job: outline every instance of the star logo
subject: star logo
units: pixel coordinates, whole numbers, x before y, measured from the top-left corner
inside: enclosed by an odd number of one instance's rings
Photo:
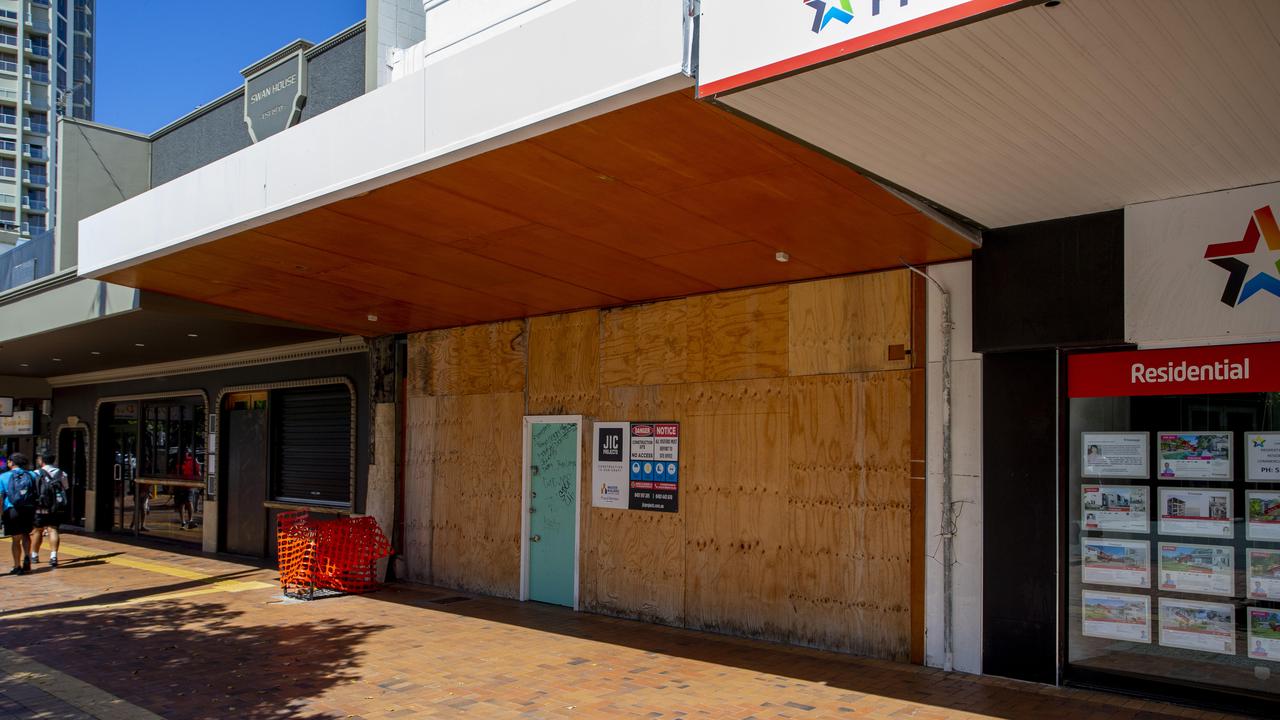
[[[853,18],[851,0],[836,0],[829,2],[822,0],[802,0],[806,6],[811,7],[815,13],[811,32],[820,33],[832,19],[847,25]]]
[[[1234,307],[1246,301],[1263,290],[1280,298],[1280,230],[1270,205],[1254,211],[1241,241],[1214,244],[1208,245],[1204,258],[1228,271],[1229,275],[1221,299],[1224,304]]]

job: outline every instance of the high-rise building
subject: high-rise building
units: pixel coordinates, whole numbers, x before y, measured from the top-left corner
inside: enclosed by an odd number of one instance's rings
[[[0,0],[0,248],[44,236],[53,218],[55,118],[58,113],[85,119],[93,118],[93,58],[94,0]]]

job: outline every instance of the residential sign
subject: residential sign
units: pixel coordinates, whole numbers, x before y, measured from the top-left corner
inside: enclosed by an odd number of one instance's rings
[[[1068,395],[1073,398],[1131,396],[1271,392],[1280,391],[1280,343],[1255,343],[1136,351],[1077,354],[1068,358]]]
[[[699,96],[709,96],[975,19],[978,16],[1022,4],[1025,0],[702,0],[699,43]]]

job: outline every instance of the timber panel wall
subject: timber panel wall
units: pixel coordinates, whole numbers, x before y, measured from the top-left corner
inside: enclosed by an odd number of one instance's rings
[[[906,270],[699,296],[645,305],[424,333],[411,336],[406,559],[411,578],[472,591],[518,597],[521,415],[584,414],[580,598],[585,610],[897,659],[907,660],[911,639],[911,553],[912,281]],[[591,420],[675,420],[682,423],[681,511],[675,514],[591,508],[589,425]]]

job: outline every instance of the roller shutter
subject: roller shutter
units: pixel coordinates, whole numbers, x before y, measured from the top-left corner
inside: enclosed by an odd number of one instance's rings
[[[351,454],[352,450],[351,397],[346,386],[326,386],[278,391],[273,403],[274,431],[275,494],[277,500],[313,503],[330,503],[349,505],[351,500]]]

